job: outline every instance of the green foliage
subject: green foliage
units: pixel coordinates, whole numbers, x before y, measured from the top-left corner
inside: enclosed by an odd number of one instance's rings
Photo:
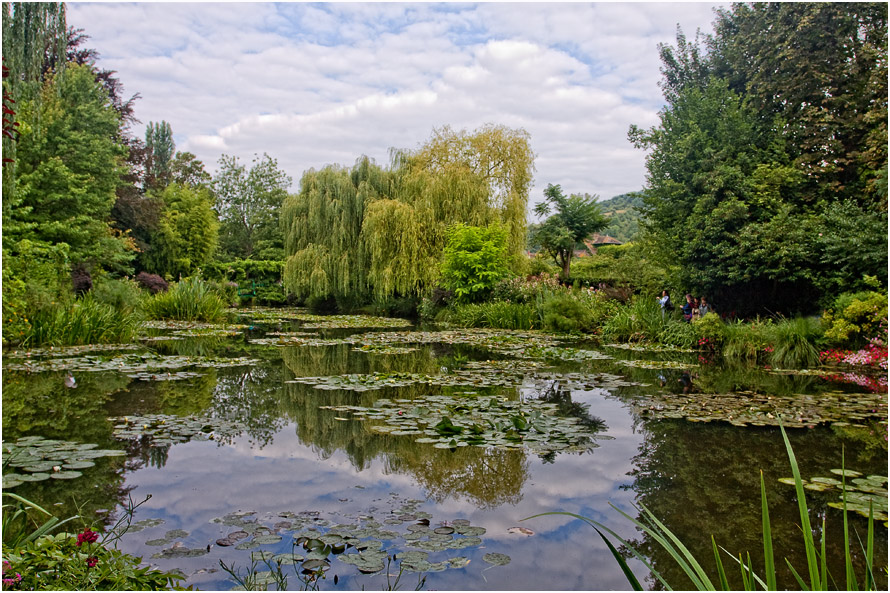
[[[605,246],[597,249],[597,253],[577,259],[571,268],[572,279],[581,281],[590,286],[597,286],[601,284],[630,293],[653,294],[658,293],[667,283],[667,270],[649,257],[640,244],[627,243],[619,246]]]
[[[643,205],[642,192],[631,192],[626,194],[622,194],[609,199],[598,202],[602,214],[608,219],[608,225],[602,232],[625,243],[633,241],[639,230],[640,213],[639,208]]]
[[[534,329],[539,326],[539,317],[536,307],[531,304],[510,303],[501,301],[493,301],[482,303],[454,304],[443,310],[436,320],[449,322],[464,327],[480,327],[519,330]]]
[[[758,319],[749,322],[739,321],[726,323],[724,329],[724,340],[722,353],[725,359],[732,361],[740,361],[755,362],[764,355],[771,342],[770,320],[764,321]]]
[[[129,263],[135,255],[132,243],[125,237],[112,233],[107,223],[122,170],[121,165],[126,150],[118,138],[120,123],[119,116],[110,102],[108,92],[98,83],[90,67],[73,65],[66,69],[65,76],[48,80],[41,89],[40,100],[28,100],[19,105],[20,134],[18,141],[14,198],[3,197],[4,242],[14,243],[23,239],[52,244],[64,243],[70,246],[69,256],[72,263],[88,262],[118,271],[127,271]]]
[[[770,326],[771,350],[768,357],[769,362],[772,366],[780,368],[804,368],[818,365],[820,361],[819,352],[814,344],[821,338],[822,334],[818,319],[812,318],[797,317],[792,319],[780,318],[777,323]]]
[[[125,309],[120,310],[95,298],[90,291],[81,298],[69,303],[53,303],[42,305],[30,313],[29,326],[22,339],[22,344],[30,347],[42,345],[72,345],[131,342],[137,333],[140,321],[139,316]]]
[[[468,302],[477,301],[490,293],[495,284],[509,273],[506,263],[507,231],[502,225],[492,225],[483,228],[457,224],[449,229],[443,256],[441,271],[441,282],[444,287],[453,291],[458,302]]]
[[[170,182],[159,194],[163,205],[158,226],[153,238],[151,249],[141,259],[146,271],[168,277],[173,277],[191,275],[208,263],[216,252],[219,229],[219,224],[212,208],[213,202],[209,190],[203,187],[194,188]]]
[[[657,300],[650,297],[641,296],[632,299],[630,303],[617,309],[605,322],[602,329],[603,336],[614,341],[627,342],[647,341],[656,342],[669,321],[663,318],[660,306]],[[679,333],[684,330],[677,330],[665,335],[672,339],[674,334],[678,335],[680,340],[685,334]]]
[[[304,173],[299,193],[285,200],[281,218],[287,256],[284,279],[287,290],[300,300],[333,298],[347,307],[362,304],[374,297],[421,295],[437,286],[448,227],[459,223],[481,227],[500,222],[507,231],[506,264],[513,272],[526,268],[522,253],[525,233],[526,208],[533,158],[526,133],[498,126],[486,126],[472,134],[444,129],[435,131],[432,139],[415,151],[393,151],[392,167],[387,170],[362,157],[351,170],[334,165]]]
[[[824,311],[822,321],[825,338],[830,345],[854,348],[862,346],[869,338],[876,337],[882,322],[888,318],[887,294],[873,291],[862,291],[854,293],[843,293],[837,297],[831,307]]]
[[[91,293],[96,301],[112,306],[115,310],[127,313],[138,309],[144,296],[143,290],[135,280],[127,278],[123,279],[116,279],[103,275],[95,280]]]
[[[658,332],[657,337],[659,342],[665,345],[685,349],[692,349],[698,347],[698,341],[701,337],[695,324],[675,319],[671,319],[665,323],[662,329]]]
[[[223,155],[219,160],[219,169],[212,181],[212,188],[221,225],[219,238],[221,251],[227,258],[284,260],[283,230],[279,225],[279,214],[293,180],[278,168],[278,162],[265,153],[262,158],[255,157],[250,168],[239,163],[237,157]]]
[[[573,332],[590,331],[594,317],[591,310],[571,294],[561,294],[544,301],[542,309],[543,325],[545,329],[563,332]]]
[[[710,312],[705,315],[693,321],[692,323],[700,339],[706,339],[711,346],[717,348],[723,344],[725,337],[725,324],[715,312]]]
[[[21,341],[30,329],[28,318],[31,312],[50,305],[70,300],[73,296],[67,283],[67,245],[52,246],[27,240],[23,240],[11,247],[4,245],[3,258],[3,340],[8,343],[16,343]]]
[[[660,262],[678,265],[677,283],[695,292],[708,295],[723,308],[749,314],[764,312],[814,312],[821,297],[844,290],[856,290],[863,274],[875,275],[886,285],[887,41],[887,10],[876,4],[739,4],[718,13],[714,34],[701,49],[698,38],[692,45],[679,33],[676,49],[660,45],[667,107],[660,113],[660,126],[644,131],[632,126],[629,137],[637,146],[648,150],[649,186],[644,194],[645,233]]]
[[[602,230],[608,225],[608,221],[602,214],[596,202],[597,196],[574,194],[568,197],[564,196],[559,185],[548,184],[545,190],[545,200],[536,205],[535,212],[542,216],[548,214],[552,206],[556,212],[544,221],[537,230],[534,240],[548,253],[561,268],[563,278],[568,280],[570,273],[570,265],[576,246],[593,233]]]
[[[170,124],[164,120],[159,123],[149,122],[145,132],[145,148],[146,152],[145,175],[145,187],[153,189],[164,188],[171,180],[171,165],[175,150],[175,145]]]
[[[174,283],[168,291],[156,294],[147,299],[143,303],[143,309],[148,319],[167,319],[187,321],[204,321],[209,322],[218,321],[224,318],[226,304],[223,298],[213,290],[210,285],[199,277],[192,277]]]

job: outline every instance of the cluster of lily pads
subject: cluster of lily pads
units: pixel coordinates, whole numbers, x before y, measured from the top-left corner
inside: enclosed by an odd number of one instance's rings
[[[877,520],[888,521],[888,476],[871,475],[865,476],[859,472],[847,469],[830,469],[831,474],[845,478],[843,482],[837,478],[827,477],[815,477],[808,480],[803,480],[803,487],[810,490],[822,492],[829,491],[841,491],[838,502],[828,502],[828,506],[839,509],[843,509],[844,489],[846,493],[846,508],[865,517],[869,517],[870,505],[873,518]],[[796,484],[793,478],[780,478],[779,482],[792,485]]]
[[[69,346],[57,346],[37,347],[26,350],[13,350],[3,353],[3,358],[13,358],[50,357],[76,356],[89,352],[116,351],[131,350],[138,350],[143,347],[138,344],[132,344],[93,344]]]
[[[33,482],[51,479],[73,479],[83,475],[79,470],[95,466],[94,458],[126,455],[124,451],[104,449],[98,449],[98,444],[85,444],[69,441],[53,440],[38,436],[29,436],[17,439],[14,443],[2,443],[4,464],[16,470],[3,475],[3,489],[12,488],[26,482]]]
[[[359,572],[371,574],[384,570],[387,558],[395,558],[404,572],[434,572],[466,566],[471,561],[465,556],[451,556],[453,551],[482,546],[485,528],[472,525],[469,520],[460,519],[434,524],[430,513],[418,510],[424,500],[402,499],[391,492],[391,502],[400,505],[381,517],[365,513],[348,516],[349,523],[337,523],[321,518],[319,511],[283,512],[260,519],[255,511],[236,511],[210,521],[223,527],[226,533],[214,542],[218,546],[251,551],[251,560],[298,566],[304,572],[325,571],[330,569],[334,560],[356,567]],[[178,541],[155,557],[198,555],[204,548],[190,550]],[[510,562],[509,556],[490,552],[482,558],[489,565],[503,565]],[[186,536],[185,532],[171,531],[162,539],[148,541],[147,545],[168,545],[174,538]],[[431,561],[430,555],[441,554],[447,556],[438,561]],[[261,546],[276,546],[277,550],[256,550]]]
[[[212,323],[193,321],[167,320],[150,320],[143,322],[142,327],[146,329],[186,331],[204,331],[211,332],[215,331],[224,332],[233,332],[237,330],[241,330],[248,327],[246,324],[228,324]]]
[[[643,417],[664,418],[682,418],[696,422],[725,421],[738,426],[776,426],[780,423],[786,427],[811,427],[821,423],[829,423],[843,420],[850,422],[862,420],[887,418],[887,402],[885,394],[847,394],[840,398],[831,393],[782,396],[747,392],[715,394],[678,394],[663,392],[637,398],[634,402],[635,411]]]
[[[697,367],[699,365],[685,362],[661,360],[617,360],[616,362],[624,366],[646,369],[653,369],[657,370],[670,369],[689,370]]]
[[[176,373],[171,371],[188,367],[207,368],[219,368],[258,364],[258,360],[245,357],[236,358],[210,357],[165,356],[150,352],[125,354],[109,357],[88,355],[72,358],[53,358],[45,360],[26,360],[20,363],[8,363],[4,368],[9,371],[42,372],[56,372],[60,371],[77,372],[120,372],[132,378],[147,380],[164,380],[188,378],[192,376],[200,376],[200,373]]]
[[[460,395],[429,395],[411,400],[405,399],[392,400],[381,398],[375,401],[372,407],[344,405],[338,406],[320,406],[342,414],[347,413],[349,417],[337,416],[341,420],[382,420],[382,424],[371,425],[369,430],[396,436],[415,436],[415,442],[430,444],[434,447],[451,449],[471,445],[509,449],[525,448],[539,454],[561,451],[570,452],[585,452],[598,446],[593,440],[598,436],[579,423],[577,418],[556,416],[557,405],[535,399],[520,401],[496,397],[468,397]]]
[[[524,361],[477,361],[473,363],[466,363],[463,368],[431,375],[427,374],[400,372],[377,372],[369,374],[350,374],[334,376],[298,377],[285,382],[312,385],[315,389],[328,390],[348,390],[361,392],[393,387],[403,387],[416,384],[446,387],[514,387],[524,385],[540,387],[548,382],[559,381],[565,388],[590,389],[597,387],[615,387],[639,384],[624,380],[620,377],[604,373],[589,374],[579,373],[562,373],[539,370],[541,365]]]
[[[301,327],[308,329],[373,328],[383,328],[406,327],[413,326],[412,322],[406,319],[359,315],[326,315],[298,314],[293,317],[302,322]]]
[[[129,416],[110,418],[115,423],[113,437],[122,440],[149,438],[150,446],[161,447],[193,440],[216,440],[241,434],[245,429],[244,424],[220,418],[191,416],[184,417],[160,414],[152,414],[143,416]]]

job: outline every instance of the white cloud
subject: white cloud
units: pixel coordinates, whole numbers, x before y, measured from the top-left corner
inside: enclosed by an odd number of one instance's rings
[[[68,3],[69,25],[83,28],[101,55],[100,67],[116,70],[128,93],[140,93],[136,114],[142,121],[170,121],[178,148],[195,152],[212,171],[222,152],[248,161],[254,154],[270,153],[296,182],[305,170],[335,163],[350,165],[363,153],[385,164],[389,147],[414,148],[429,138],[432,129],[444,125],[470,130],[489,122],[527,129],[537,156],[535,185],[530,202],[538,201],[546,183],[560,183],[565,191],[595,193],[605,198],[644,186],[644,155],[630,146],[625,135],[630,124],[655,125],[660,104],[658,43],[673,43],[678,22],[690,38],[697,28],[710,30],[712,3],[486,3],[480,4],[306,3],[176,3],[98,4]]]

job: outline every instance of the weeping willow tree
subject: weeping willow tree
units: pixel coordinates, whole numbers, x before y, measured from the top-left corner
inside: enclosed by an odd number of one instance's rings
[[[473,133],[453,131],[449,126],[435,131],[431,139],[415,151],[393,150],[390,169],[384,170],[363,157],[352,170],[331,166],[318,172],[311,170],[304,175],[299,194],[288,199],[282,210],[281,222],[286,236],[286,252],[289,256],[285,271],[287,289],[301,299],[333,297],[340,302],[347,298],[360,301],[372,297],[419,295],[437,283],[448,228],[457,222],[479,227],[498,222],[508,230],[508,252],[512,269],[518,270],[525,241],[527,200],[532,178],[534,156],[527,132],[489,124]]]
[[[350,169],[334,165],[325,167],[319,171],[312,169],[303,174],[298,194],[288,196],[283,203],[279,220],[285,239],[285,251],[287,258],[284,273],[284,281],[287,289],[301,300],[335,298],[341,307],[346,303],[361,300],[368,295],[367,253],[360,241],[360,237],[367,204],[385,193],[389,184],[389,174],[364,156]]]

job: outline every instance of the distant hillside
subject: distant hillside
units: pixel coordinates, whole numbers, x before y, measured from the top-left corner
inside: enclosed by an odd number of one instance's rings
[[[643,204],[641,192],[631,192],[626,194],[622,194],[609,199],[597,202],[602,212],[610,219],[610,224],[602,233],[624,242],[632,241],[639,229],[640,212],[636,209]]]

